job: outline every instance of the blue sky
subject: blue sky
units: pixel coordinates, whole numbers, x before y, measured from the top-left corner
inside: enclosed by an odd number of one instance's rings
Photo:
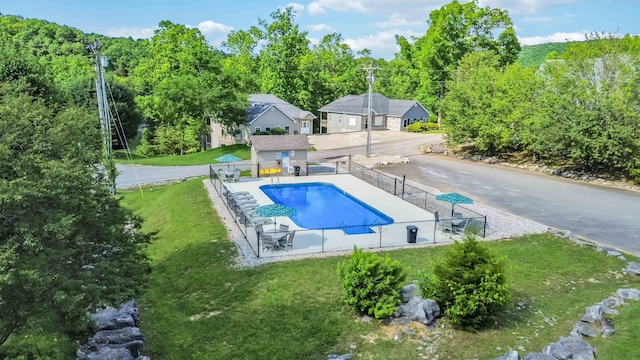
[[[247,30],[260,19],[270,20],[269,14],[280,7],[293,6],[297,11],[297,21],[301,29],[308,32],[308,38],[315,41],[332,32],[340,33],[353,50],[370,49],[374,57],[392,58],[397,49],[394,38],[396,34],[408,37],[424,35],[430,11],[450,2],[439,0],[323,0],[290,2],[273,0],[118,0],[0,0],[0,13],[41,19],[74,27],[86,32],[91,32],[114,36],[151,37],[160,20],[166,20],[199,28],[213,46],[218,47],[230,30]],[[572,40],[584,40],[587,33],[594,32],[640,35],[640,0],[480,0],[479,5],[508,9],[516,28],[516,32],[523,45]]]

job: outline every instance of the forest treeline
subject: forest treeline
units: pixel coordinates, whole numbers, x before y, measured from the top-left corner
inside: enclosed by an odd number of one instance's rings
[[[481,153],[499,155],[516,152],[535,160],[572,165],[590,171],[617,172],[640,181],[640,105],[638,97],[640,39],[636,36],[593,33],[583,41],[521,48],[509,15],[505,10],[479,6],[477,2],[461,3],[454,1],[430,13],[428,30],[422,36],[410,39],[397,35],[398,53],[390,60],[373,58],[367,49],[355,53],[338,33],[327,34],[317,43],[311,43],[307,33],[299,28],[293,8],[279,9],[250,28],[231,32],[220,48],[211,47],[198,29],[162,20],[152,39],[111,38],[44,21],[9,15],[0,16],[0,40],[4,48],[32,56],[59,97],[90,112],[96,107],[92,90],[94,73],[92,56],[85,47],[96,37],[102,44],[102,53],[109,58],[108,75],[113,101],[128,137],[133,137],[141,121],[150,124],[137,151],[147,154],[181,154],[200,151],[208,121],[218,122],[230,134],[236,133],[245,121],[246,98],[250,93],[270,93],[311,112],[344,95],[365,93],[367,89],[366,65],[378,66],[374,90],[391,98],[420,100],[431,113],[440,118],[451,144],[471,144]]]

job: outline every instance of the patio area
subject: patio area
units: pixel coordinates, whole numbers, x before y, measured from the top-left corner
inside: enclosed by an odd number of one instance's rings
[[[257,257],[290,257],[300,255],[352,251],[354,246],[370,249],[381,248],[413,247],[449,243],[455,239],[459,239],[461,235],[443,231],[437,227],[433,214],[400,198],[378,188],[349,174],[335,174],[298,177],[243,178],[235,182],[224,182],[212,178],[211,183],[230,217],[225,219],[233,222],[227,226],[235,226],[245,239],[238,239],[247,242]],[[272,204],[272,200],[259,188],[263,185],[307,183],[317,182],[333,184],[352,196],[394,219],[392,224],[370,226],[373,233],[349,235],[342,229],[311,229],[301,228],[288,217],[277,217],[277,224],[289,225],[289,231],[295,230],[292,246],[278,249],[265,249],[258,241],[258,236],[250,223],[244,223],[235,216],[235,212],[229,210],[229,206],[224,196],[220,197],[226,190],[232,193],[241,191],[248,192],[260,206]],[[415,242],[409,243],[410,231],[407,227],[416,227]],[[265,224],[264,229],[274,228],[274,224]]]

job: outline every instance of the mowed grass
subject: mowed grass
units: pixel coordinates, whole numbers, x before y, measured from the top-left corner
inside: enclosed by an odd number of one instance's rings
[[[221,220],[213,208],[200,178],[172,185],[123,194],[123,203],[146,219],[145,229],[158,231],[158,238],[147,250],[153,262],[153,271],[148,290],[139,302],[147,354],[157,359],[326,359],[328,354],[354,353],[356,358],[373,359],[402,359],[417,358],[424,353],[424,343],[419,344],[420,335],[426,336],[428,343],[433,343],[439,359],[491,359],[505,353],[509,348],[539,351],[546,345],[569,333],[574,322],[580,319],[586,307],[604,299],[620,287],[640,287],[640,277],[621,274],[626,262],[549,235],[538,235],[487,243],[494,253],[505,258],[508,265],[507,273],[514,304],[521,303],[523,309],[509,308],[491,328],[477,332],[456,331],[442,318],[434,330],[426,330],[423,325],[413,324],[419,335],[411,337],[403,335],[399,341],[392,340],[396,329],[380,322],[364,323],[340,303],[340,284],[335,268],[344,257],[292,261],[265,265],[251,269],[234,268],[236,251]],[[621,314],[613,317],[618,333],[613,337],[590,340],[600,350],[597,359],[640,358],[638,329],[640,325],[640,303],[630,302],[620,309]],[[429,270],[435,260],[442,258],[447,246],[429,248],[413,248],[390,252],[391,256],[410,268],[407,281],[417,278],[418,270]]]
[[[125,152],[121,151],[116,152],[115,162],[122,164],[153,165],[156,166],[176,166],[199,165],[216,164],[220,163],[214,159],[227,154],[236,156],[244,160],[251,159],[250,148],[242,144],[236,145],[224,146],[197,153],[182,155],[150,157],[140,155],[133,153],[129,155],[133,158],[129,160]]]

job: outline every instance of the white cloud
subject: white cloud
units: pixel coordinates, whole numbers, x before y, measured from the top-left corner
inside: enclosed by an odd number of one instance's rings
[[[483,7],[488,6],[492,8],[498,8],[508,10],[510,15],[533,14],[543,12],[546,10],[569,4],[580,2],[585,0],[526,0],[522,1],[504,0],[480,0],[478,5]]]
[[[295,12],[300,13],[304,11],[304,5],[297,3],[289,3],[284,7],[292,7]]]
[[[530,17],[526,17],[522,18],[522,22],[529,23],[536,23],[540,24],[541,23],[548,24],[557,22],[562,21],[566,19],[573,18],[577,18],[578,16],[574,14],[565,14],[561,16],[544,16]]]
[[[197,27],[204,35],[211,34],[227,33],[235,29],[231,26],[230,26],[215,22],[211,20],[207,20],[199,23]]]
[[[546,43],[560,42],[577,41],[584,41],[586,37],[587,31],[583,32],[559,32],[546,36],[519,37],[520,45],[534,45]]]
[[[332,27],[326,24],[313,24],[308,26],[308,27],[311,31],[318,32],[323,32],[321,31],[327,32],[331,32],[336,30]]]
[[[313,15],[324,14],[326,13],[324,6],[319,2],[315,1],[307,5],[307,9],[309,13],[309,14]]]
[[[401,26],[403,27],[422,28],[426,30],[427,26],[426,18],[422,19],[409,19],[404,16],[404,14],[396,13],[390,15],[388,19],[384,21],[374,23],[375,26],[384,29]]]
[[[106,28],[105,35],[113,37],[131,37],[134,39],[140,39],[149,38],[153,37],[155,31],[158,27],[148,28],[136,28],[114,27]]]
[[[397,35],[401,35],[409,38],[422,35],[411,30],[404,30],[396,28],[378,32],[375,34],[369,35],[353,39],[345,39],[345,43],[349,45],[354,52],[360,51],[366,48],[367,49],[371,50],[375,57],[381,57],[387,59],[393,58],[393,55],[399,51],[399,48],[396,43],[395,36]]]

